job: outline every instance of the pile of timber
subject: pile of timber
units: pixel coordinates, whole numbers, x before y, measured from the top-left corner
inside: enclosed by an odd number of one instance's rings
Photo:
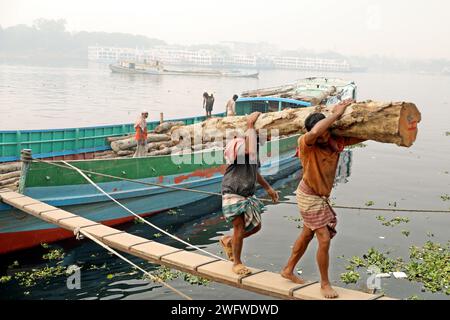
[[[411,146],[417,137],[417,125],[421,119],[421,115],[415,104],[408,102],[377,102],[368,100],[361,102],[354,103],[348,107],[342,117],[332,125],[332,133],[339,136],[358,138],[364,140],[371,140],[386,143],[392,143],[406,147]],[[188,150],[193,151],[222,148],[225,140],[242,133],[247,129],[246,115],[229,117],[210,118],[202,122],[191,125],[183,125],[183,123],[164,123],[148,134],[146,149],[148,156],[166,155]],[[313,107],[289,109],[278,112],[262,113],[254,125],[257,130],[266,129],[269,137],[272,133],[271,129],[277,129],[279,137],[287,136],[306,132],[304,122],[308,115],[315,112],[321,112],[327,115],[332,112],[333,106],[318,106]],[[138,144],[132,135],[121,138],[115,138],[111,140],[112,151],[116,157],[132,157]]]
[[[306,101],[311,103],[311,105],[316,105],[320,104],[328,98],[340,93],[342,89],[338,89],[334,86],[330,86],[325,90],[324,90],[318,95],[308,95],[306,91],[302,92],[298,90],[298,86],[295,84],[281,86],[269,88],[244,91],[241,95],[241,97],[264,97],[268,96],[273,97],[288,98],[290,99]]]
[[[153,156],[166,155],[185,150],[188,148],[192,151],[202,150],[217,147],[223,147],[217,143],[204,143],[201,139],[199,143],[189,142],[189,145],[183,144],[180,143],[179,139],[173,140],[172,137],[172,132],[179,128],[184,127],[184,122],[164,122],[158,126],[147,135],[146,154],[148,156]],[[110,144],[112,150],[104,153],[104,156],[95,156],[95,158],[107,158],[128,157],[132,157],[136,151],[137,145],[134,135],[125,135],[127,136],[115,137],[110,137],[106,139]]]
[[[6,163],[0,163],[0,187],[3,187],[8,188],[14,191],[18,190],[19,181],[21,172],[21,162],[10,162]]]
[[[354,103],[348,107],[342,117],[331,126],[332,133],[338,136],[351,137],[366,140],[372,140],[384,143],[393,143],[401,146],[410,147],[417,137],[417,125],[421,119],[421,115],[415,104],[408,102],[376,102],[368,100],[368,101]],[[192,140],[207,142],[213,141],[217,134],[227,135],[245,131],[247,127],[246,116],[236,116],[221,118],[211,118],[201,123],[175,128],[172,132],[173,142],[179,143],[184,141],[183,137],[190,136]],[[314,112],[321,112],[327,115],[332,112],[333,107],[318,106],[305,108],[287,109],[282,111],[261,114],[255,124],[257,130],[266,129],[269,137],[272,129],[277,129],[279,136],[284,136],[306,132],[304,122],[308,115]]]

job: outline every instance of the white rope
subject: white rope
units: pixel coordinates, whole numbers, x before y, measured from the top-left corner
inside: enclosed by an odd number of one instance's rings
[[[103,194],[125,210],[137,218],[141,221],[170,237],[175,240],[180,242],[188,246],[204,253],[212,257],[225,261],[227,260],[214,254],[207,251],[185,241],[172,234],[147,221],[131,210],[112,197],[95,183],[78,168],[70,164],[65,161],[61,161],[61,162],[75,170],[82,176],[92,185]]]
[[[96,243],[117,256],[134,267],[142,272],[154,281],[160,283],[166,287],[179,295],[184,298],[188,300],[193,300],[191,297],[185,294],[166,283],[160,278],[150,273],[137,265],[122,255],[112,248],[103,243],[97,239],[89,233],[81,229],[77,229],[73,232],[77,234],[80,233]]]

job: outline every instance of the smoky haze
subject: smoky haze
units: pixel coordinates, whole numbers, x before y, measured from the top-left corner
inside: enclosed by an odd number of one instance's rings
[[[293,50],[304,49],[316,51],[332,51],[347,55],[360,55],[364,56],[377,55],[413,59],[446,59],[450,57],[450,22],[447,15],[450,10],[450,2],[442,0],[414,1],[398,0],[347,0],[343,1],[323,0],[281,0],[273,1],[247,0],[243,1],[231,0],[224,2],[199,0],[191,1],[176,0],[154,1],[144,1],[70,0],[66,1],[48,0],[31,1],[17,0],[1,0],[0,5],[0,24],[3,29],[20,24],[32,25],[36,18],[55,19],[63,19],[67,21],[66,30],[73,32],[86,31],[118,32],[141,35],[162,40],[170,44],[194,44],[217,43],[222,41],[267,42],[285,50]]]

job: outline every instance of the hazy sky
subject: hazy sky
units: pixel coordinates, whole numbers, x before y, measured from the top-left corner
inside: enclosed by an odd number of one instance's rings
[[[365,55],[376,54],[410,58],[450,58],[450,1],[442,0],[340,0],[228,0],[224,1],[208,0],[166,0],[162,1],[112,0],[0,0],[0,24],[3,28],[17,24],[31,24],[37,18],[63,18],[67,20],[69,31],[93,31],[122,32],[140,34],[179,44],[214,43],[221,41],[269,42],[281,48],[293,49],[302,48],[320,51],[331,50],[347,54]]]

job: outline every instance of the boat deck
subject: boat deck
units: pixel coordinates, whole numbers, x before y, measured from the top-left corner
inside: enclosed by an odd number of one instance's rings
[[[10,205],[24,212],[65,229],[73,232],[81,229],[105,244],[113,248],[138,257],[156,264],[162,265],[209,279],[213,281],[276,298],[308,300],[324,299],[320,293],[320,285],[317,281],[299,285],[291,282],[283,278],[278,274],[263,269],[251,268],[252,274],[245,276],[238,276],[231,271],[232,262],[226,261],[166,245],[121,231],[91,220],[86,219],[66,211],[4,188],[0,192],[0,201]],[[339,287],[335,287],[339,295],[339,300],[391,300],[391,298],[385,297],[381,294],[371,294]]]

